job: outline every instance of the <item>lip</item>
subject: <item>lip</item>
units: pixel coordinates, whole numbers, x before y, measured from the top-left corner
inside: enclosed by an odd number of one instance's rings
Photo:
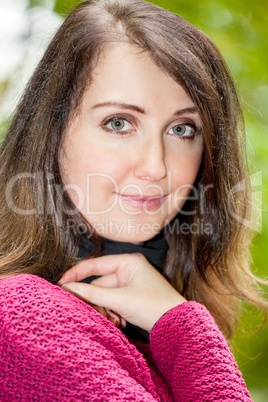
[[[116,194],[126,202],[131,205],[140,209],[153,210],[160,208],[163,203],[164,202],[167,195],[154,195],[148,196],[142,195],[144,196],[136,195],[132,195],[116,193]]]

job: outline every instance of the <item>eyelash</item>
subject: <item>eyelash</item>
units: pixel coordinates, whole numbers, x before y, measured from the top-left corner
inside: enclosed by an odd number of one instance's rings
[[[113,133],[116,135],[123,136],[130,133],[131,132],[135,130],[120,130],[122,131],[114,130],[112,129],[107,127],[108,124],[113,122],[116,121],[122,120],[127,122],[128,123],[132,125],[132,123],[128,121],[125,117],[119,116],[115,116],[111,118],[109,118],[107,119],[102,122],[101,126],[104,130],[108,132]]]
[[[113,116],[113,117],[106,119],[101,123],[101,127],[106,131],[110,133],[113,133],[114,135],[122,137],[130,133],[135,130],[130,129],[128,130],[116,130],[107,127],[108,124],[113,122],[116,121],[122,120],[126,122],[131,125],[133,124],[124,117],[122,116]],[[197,128],[195,124],[188,123],[182,124],[184,123],[180,124],[177,124],[172,127],[167,131],[169,131],[177,126],[183,126],[192,128],[194,131],[192,135],[190,136],[181,136],[174,134],[175,137],[178,137],[179,140],[184,141],[190,141],[194,139],[196,135],[200,134],[203,130],[201,128]]]

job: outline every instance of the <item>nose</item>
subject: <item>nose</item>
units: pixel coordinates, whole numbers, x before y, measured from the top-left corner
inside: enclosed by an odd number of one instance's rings
[[[138,159],[135,168],[135,174],[139,179],[146,180],[154,182],[159,181],[167,176],[167,168],[165,158],[165,149],[164,144],[160,140],[156,143],[152,140],[142,144],[141,148],[139,151]]]

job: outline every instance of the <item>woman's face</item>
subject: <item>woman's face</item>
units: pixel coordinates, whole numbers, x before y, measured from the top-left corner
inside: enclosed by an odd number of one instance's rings
[[[93,82],[83,96],[80,113],[70,122],[63,144],[60,162],[65,187],[74,203],[88,221],[101,236],[115,240],[137,242],[150,239],[169,223],[182,208],[196,178],[202,157],[203,141],[200,118],[191,99],[182,87],[155,65],[148,53],[133,46],[121,45],[107,50],[93,75]]]

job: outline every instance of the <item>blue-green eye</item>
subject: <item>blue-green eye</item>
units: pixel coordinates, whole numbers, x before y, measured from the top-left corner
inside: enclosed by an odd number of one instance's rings
[[[187,124],[180,124],[171,128],[168,132],[170,134],[174,134],[178,136],[185,137],[192,137],[194,134],[196,130],[196,128],[191,125]]]
[[[108,128],[109,128],[114,131],[126,131],[131,129],[132,127],[132,126],[127,120],[118,118],[115,118],[106,123],[108,124],[105,126]]]

